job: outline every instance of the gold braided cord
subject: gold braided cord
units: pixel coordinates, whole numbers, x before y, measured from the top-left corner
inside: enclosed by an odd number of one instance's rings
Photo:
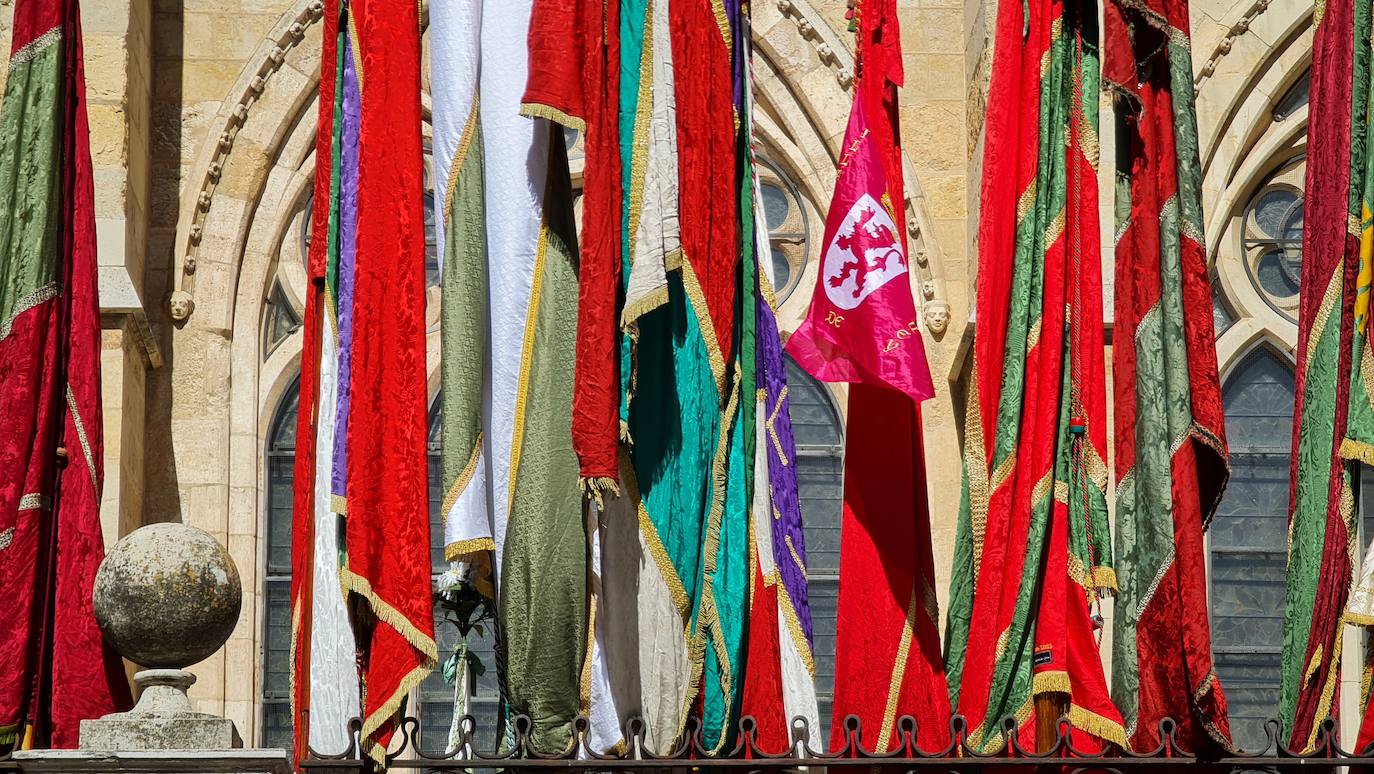
[[[814,678],[816,671],[813,652],[801,625],[789,592],[779,576],[775,571],[770,578],[770,582],[776,585],[780,614],[809,673]]]
[[[19,298],[10,317],[0,322],[0,342],[4,341],[12,333],[14,323],[22,314],[47,301],[57,297],[59,290],[56,282],[51,282],[34,289]]]
[[[447,225],[448,220],[454,214],[453,203],[454,193],[460,173],[471,147],[474,135],[477,128],[480,112],[480,99],[479,95],[474,95],[471,107],[462,132],[459,144],[451,161],[446,180],[446,188],[442,214]]]
[[[914,636],[915,619],[918,605],[916,590],[913,586],[910,596],[897,650],[895,654],[883,718],[875,750],[883,753],[888,746],[894,725],[911,646]]]
[[[527,310],[514,411],[510,466],[511,472],[508,489],[508,510],[513,507],[522,453],[534,343],[542,294],[543,277],[547,256],[549,230],[546,216],[541,216],[541,221],[534,266],[531,293]]]
[[[9,60],[8,67],[10,72],[36,58],[50,46],[61,40],[61,25],[52,28],[35,38],[13,54]]]
[[[448,516],[475,473],[480,458],[484,432],[479,429],[467,463],[456,478],[446,494],[442,504],[442,517],[445,528],[447,527]]]
[[[102,491],[101,483],[97,475],[95,462],[84,422],[79,411],[75,397],[69,383],[66,389],[66,400],[77,434],[79,442],[91,479],[94,494],[98,500]]]

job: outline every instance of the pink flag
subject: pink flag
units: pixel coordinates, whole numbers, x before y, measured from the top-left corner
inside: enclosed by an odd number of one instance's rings
[[[931,397],[934,392],[909,281],[906,248],[895,209],[901,197],[894,203],[890,187],[877,137],[868,124],[863,99],[856,99],[850,115],[835,190],[827,219],[821,266],[808,314],[786,345],[789,353],[808,373],[825,382],[857,382],[891,387],[918,401]]]

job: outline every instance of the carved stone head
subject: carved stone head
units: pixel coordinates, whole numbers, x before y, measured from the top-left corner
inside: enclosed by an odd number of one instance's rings
[[[943,334],[947,328],[950,316],[948,305],[942,302],[927,304],[924,313],[924,319],[927,328],[932,334],[939,335]]]
[[[176,290],[170,296],[168,302],[168,310],[172,319],[177,322],[182,322],[189,318],[194,308],[194,300],[190,293],[183,290]]]

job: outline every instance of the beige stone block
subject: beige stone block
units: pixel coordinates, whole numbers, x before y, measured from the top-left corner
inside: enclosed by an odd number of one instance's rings
[[[173,437],[178,438],[176,462],[177,477],[182,486],[209,485],[219,485],[227,479],[227,450],[223,437],[223,422],[211,415],[193,419],[177,419],[172,422]],[[217,523],[216,532],[223,532],[225,525]]]
[[[181,83],[182,98],[190,102],[222,102],[227,99],[243,67],[243,63],[239,60],[225,59],[189,59],[184,62]]]
[[[964,74],[964,58],[958,54],[930,54],[911,57],[912,61],[906,67],[906,91],[914,98],[920,100],[963,100],[965,95]],[[958,136],[962,139],[963,131],[958,131]]]
[[[87,106],[90,131],[92,162],[94,166],[123,166],[126,158],[125,111],[121,105],[108,103],[92,103]]]
[[[268,153],[250,138],[240,133],[235,141],[233,153],[225,166],[216,190],[216,198],[227,196],[245,200],[257,200],[264,184],[266,175],[270,168],[270,161]]]
[[[952,173],[965,171],[965,140],[963,108],[962,102],[909,100],[901,109],[902,144],[919,176],[927,172]]]
[[[88,102],[95,103],[106,100],[120,101],[124,98],[127,87],[126,79],[128,52],[125,38],[119,35],[92,34],[87,30],[83,36],[83,57],[86,73]]]
[[[127,177],[123,169],[117,166],[98,166],[93,171],[95,215],[99,218],[123,219],[125,212],[125,202]]]
[[[111,35],[123,37],[129,29],[130,4],[129,0],[104,0],[97,3],[84,3],[81,8],[81,23],[83,35],[83,44],[94,35]],[[132,0],[132,5],[137,5],[146,0]]]
[[[904,16],[901,31],[903,50],[908,53],[939,53],[962,54],[964,41],[963,18],[963,9],[957,3],[946,7],[925,7],[913,10]]]
[[[921,181],[932,216],[938,219],[955,218],[961,220],[965,213],[965,179],[962,174],[946,175],[922,175]]]

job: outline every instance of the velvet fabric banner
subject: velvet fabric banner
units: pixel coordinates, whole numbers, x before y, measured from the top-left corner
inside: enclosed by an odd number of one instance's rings
[[[92,176],[79,13],[77,0],[17,0],[13,8],[12,49],[0,116],[0,302],[0,482],[0,597],[6,600],[5,626],[0,627],[0,751],[14,747],[76,747],[80,721],[127,708],[130,699],[121,659],[106,647],[96,623],[90,595],[104,545],[99,516],[103,479],[103,443],[100,376],[100,334]],[[59,463],[59,449],[65,449],[65,464]]]
[[[601,502],[603,493],[618,491],[619,467],[620,411],[619,314],[616,301],[621,290],[621,173],[618,121],[620,59],[619,44],[619,2],[567,2],[563,0],[535,0],[529,30],[529,76],[521,107],[523,115],[547,118],[569,128],[584,132],[586,168],[583,184],[583,212],[580,236],[578,318],[572,434],[583,488]]]
[[[1000,719],[1013,715],[1023,746],[1035,746],[1037,724],[1051,725],[1057,717],[1037,718],[1037,698],[1066,709],[1079,750],[1127,743],[1121,718],[1110,699],[1096,644],[1100,598],[1115,589],[1106,505],[1104,349],[1097,209],[1097,65],[1095,5],[1084,2],[1002,0],[998,5],[998,24],[985,141],[973,374],[966,399],[965,482],[956,542],[947,640],[952,702],[970,723],[969,745],[987,752],[1001,747]]]
[[[1113,697],[1125,720],[1128,738],[1138,751],[1154,750],[1161,742],[1159,722],[1167,717],[1177,721],[1176,739],[1189,751],[1219,753],[1231,748],[1226,702],[1212,662],[1205,555],[1202,535],[1220,499],[1229,471],[1213,324],[1210,315],[1188,312],[1209,307],[1210,295],[1205,246],[1187,0],[1113,0],[1105,5],[1105,78],[1115,94],[1119,136],[1117,183],[1115,319],[1113,356],[1116,426],[1118,593],[1113,624]]]
[[[822,264],[807,316],[786,347],[800,365],[821,380],[850,382],[847,424],[833,717],[856,714],[871,735],[863,741],[869,748],[887,751],[900,741],[895,720],[905,714],[917,718],[917,740],[925,750],[941,749],[948,741],[949,708],[940,653],[919,406],[933,391],[911,291],[906,252],[896,90],[903,80],[895,1],[865,2],[858,10],[858,77],[834,194],[826,224]],[[845,744],[844,724],[832,724],[832,747]]]
[[[1306,751],[1313,749],[1321,722],[1338,707],[1343,619],[1352,577],[1356,532],[1352,470],[1344,453],[1360,459],[1362,449],[1345,444],[1349,417],[1370,417],[1368,410],[1352,413],[1351,406],[1368,400],[1355,350],[1358,306],[1360,274],[1359,225],[1364,176],[1363,147],[1367,123],[1369,42],[1368,2],[1332,0],[1316,16],[1311,85],[1309,139],[1304,209],[1303,255],[1292,454],[1289,547],[1279,712],[1290,748]],[[1359,436],[1369,439],[1368,431],[1355,428]]]
[[[316,307],[307,312],[314,330],[306,343],[323,349],[321,294],[337,293],[339,360],[333,449],[321,444],[311,411],[301,411],[301,436],[315,439],[311,451],[298,460],[297,490],[295,524],[314,523],[321,493],[314,488],[321,455],[332,455],[331,507],[344,516],[340,583],[359,603],[353,626],[358,633],[363,721],[361,732],[363,750],[380,762],[406,696],[433,669],[436,659],[431,601],[427,477],[427,411],[423,308],[422,167],[420,132],[418,6],[387,0],[353,0],[348,7],[346,39],[329,46],[323,85],[334,102],[322,101],[329,118],[320,122],[330,133],[331,183],[321,198],[322,177],[317,174],[315,232],[326,226],[328,248],[312,252],[310,267]],[[341,127],[338,101],[349,89],[343,57],[355,68],[358,99],[355,173],[349,173],[348,123]],[[294,534],[293,568],[318,567],[316,543]],[[303,375],[302,405],[318,405],[321,383]],[[295,620],[304,622],[305,590],[294,587]],[[323,13],[339,30],[339,5],[331,0]],[[314,352],[308,349],[303,372],[314,371]],[[297,635],[297,685],[303,671]],[[339,260],[328,260],[331,250],[338,250]]]

